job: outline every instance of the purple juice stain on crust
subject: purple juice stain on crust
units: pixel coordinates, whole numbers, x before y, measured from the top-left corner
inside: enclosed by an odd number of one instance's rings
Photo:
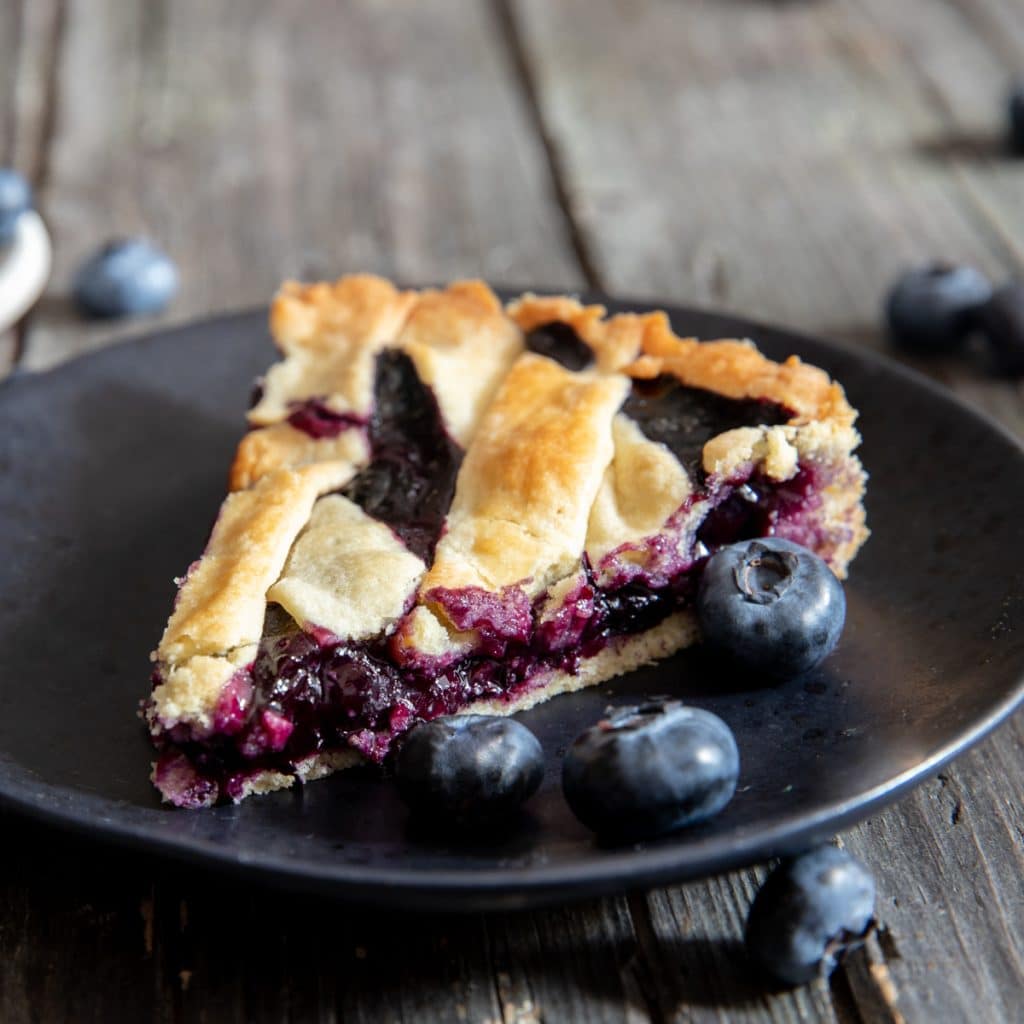
[[[560,607],[549,617],[540,619],[536,624],[535,639],[539,649],[555,653],[580,647],[588,625],[594,618],[597,607],[597,591],[589,565],[584,554],[585,570],[578,583],[569,591]]]
[[[294,729],[294,724],[288,717],[270,707],[266,707],[253,719],[239,750],[242,756],[249,759],[258,757],[265,753],[276,753],[284,749]]]
[[[287,421],[290,425],[315,439],[324,439],[336,437],[346,430],[356,428],[363,428],[367,425],[365,419],[353,413],[341,413],[331,410],[322,399],[315,398],[293,403]]]
[[[521,587],[513,585],[504,588],[498,593],[490,592],[477,587],[467,587],[455,589],[434,588],[425,595],[428,602],[439,605],[454,627],[461,631],[477,630],[483,653],[493,657],[501,657],[510,642],[527,643],[533,628],[532,602]]]
[[[672,613],[691,604],[707,551],[762,531],[813,545],[826,557],[839,538],[822,528],[820,490],[838,471],[803,465],[792,480],[780,483],[757,477],[716,483],[715,495],[701,494],[698,500],[715,502],[696,538],[658,536],[636,549],[649,559],[626,574],[601,582],[585,559],[580,579],[554,614],[542,619],[543,596],[532,607],[522,590],[499,597],[469,588],[444,592],[444,606],[456,626],[492,633],[473,654],[447,666],[425,657],[400,667],[390,655],[388,638],[346,643],[301,632],[279,608],[268,611],[268,625],[251,673],[240,673],[222,697],[218,715],[227,729],[209,736],[174,731],[156,739],[167,747],[154,778],[165,797],[181,806],[205,806],[219,798],[240,798],[247,780],[262,769],[294,774],[296,764],[321,751],[354,748],[373,762],[383,761],[397,737],[416,722],[455,712],[483,698],[510,702],[541,683],[548,670],[576,671],[580,658],[594,655],[616,639],[652,628]]]
[[[411,551],[429,565],[452,500],[463,451],[446,432],[438,404],[430,388],[421,381],[409,356],[396,350],[386,350],[377,357],[374,391],[374,410],[368,426],[372,461],[340,492],[360,506],[367,514],[391,527]]]
[[[821,507],[818,476],[812,466],[802,466],[791,480],[767,484],[754,478],[737,488],[716,508],[714,516],[708,518],[698,532],[698,537],[710,550],[737,541],[767,536],[779,536],[793,541],[827,556],[830,545],[821,528],[817,514]]]
[[[220,788],[215,778],[201,774],[184,753],[171,751],[164,754],[158,760],[153,775],[153,781],[165,798],[176,806],[184,808],[198,808],[208,806],[217,800]]]
[[[694,481],[705,480],[702,462],[703,448],[707,441],[721,433],[741,427],[784,424],[792,418],[792,413],[779,404],[757,399],[732,399],[710,391],[684,385],[674,376],[663,375],[651,380],[635,380],[621,411],[633,419],[648,439],[664,444],[674,453]]]
[[[227,735],[237,734],[245,726],[253,695],[252,681],[248,669],[237,671],[221,692],[213,717],[213,728],[215,732]]]

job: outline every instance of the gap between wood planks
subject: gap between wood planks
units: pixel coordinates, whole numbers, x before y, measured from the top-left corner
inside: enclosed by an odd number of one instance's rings
[[[536,75],[525,46],[510,0],[493,0],[495,18],[528,107],[530,119],[546,155],[553,196],[563,218],[567,240],[589,287],[604,291],[604,284],[585,231],[574,214],[571,190],[554,133],[547,122],[540,102]],[[833,1013],[840,1024],[874,1021],[901,1024],[905,1021],[897,1005],[898,996],[886,962],[888,953],[883,943],[876,939],[839,966],[830,979],[828,991]],[[653,1024],[666,1024],[675,1017],[676,1006],[666,1005],[666,993],[659,992],[657,978],[649,971],[626,966],[623,971],[631,976],[633,989]],[[628,914],[639,954],[649,966],[658,941],[646,896],[633,893],[627,899]],[[986,235],[996,234],[1002,250],[1016,257],[1018,253],[972,196],[969,184],[958,172],[959,189]],[[495,995],[506,1019],[517,1020],[517,1008],[508,991],[507,976],[496,970],[490,950],[487,956],[492,968]],[[529,1007],[543,1013],[543,1008],[534,1002]],[[932,102],[942,98],[929,94]]]
[[[951,149],[943,156],[963,201],[962,205],[978,232],[1017,274],[1024,270],[1024,248],[1003,225],[998,214],[972,181],[964,157]],[[1013,55],[1013,47],[971,0],[941,0],[962,17],[967,28],[988,44],[1006,69],[1008,79],[1019,66]],[[955,113],[947,97],[919,61],[916,53],[910,46],[902,45],[900,51],[924,101],[940,119],[948,131],[955,134],[958,127]],[[997,153],[1005,143],[1003,139],[984,140],[980,147],[983,157]],[[872,12],[862,5],[858,5],[861,14],[881,31],[885,29]]]
[[[898,1024],[904,1019],[897,1005],[897,994],[887,962],[893,955],[898,959],[890,934],[883,929],[878,938],[839,969],[833,977],[830,991],[835,1015],[840,1021],[881,1020]],[[495,5],[540,137],[548,158],[554,193],[566,222],[573,250],[588,281],[600,287],[601,275],[595,264],[586,232],[575,217],[571,186],[560,157],[556,134],[546,121],[531,63],[521,39],[514,15],[507,0],[499,0]],[[1001,226],[956,159],[947,159],[947,165],[952,173],[955,194],[980,235],[1012,266],[1022,266],[1022,252]],[[640,947],[657,941],[646,902],[641,898],[630,898],[629,908]],[[952,117],[942,97],[919,66],[908,60],[917,84],[931,106],[946,124],[952,125]],[[658,999],[656,979],[648,977],[638,985],[653,1021],[667,1020],[673,1011]]]
[[[565,234],[570,248],[588,287],[597,291],[604,291],[603,282],[586,237],[572,210],[572,199],[566,176],[554,137],[545,120],[540,104],[536,76],[523,42],[522,36],[509,0],[493,0],[493,8],[497,25],[497,36],[504,43],[526,103],[531,125],[542,144],[551,181],[553,198],[563,217]]]
[[[565,232],[580,268],[590,285],[601,287],[600,273],[595,265],[585,233],[573,213],[573,204],[558,146],[547,128],[539,102],[533,68],[523,46],[514,14],[507,0],[495,0],[494,9],[500,29],[499,37],[504,40],[526,99],[534,128],[543,143],[549,166],[552,191],[565,222]],[[47,179],[54,124],[57,119],[56,86],[64,18],[64,3],[57,1],[55,19],[46,47],[52,58],[47,62],[46,99],[32,165],[33,182],[39,187]],[[836,1016],[843,1022],[862,1019],[871,1001],[862,998],[859,1011],[850,978],[854,977],[858,994],[885,975],[882,971],[856,969],[857,960],[837,974],[833,989],[837,1003]],[[667,1019],[649,991],[640,988],[653,1020]],[[506,1017],[514,1001],[508,1004],[502,996],[503,983],[497,968],[492,974],[496,993]],[[650,939],[657,943],[657,937],[649,923],[650,911],[643,897],[630,902],[631,913],[635,904],[640,905],[647,916]],[[637,920],[637,913],[632,913],[634,928],[639,933],[643,931],[643,920]],[[969,203],[971,197],[964,188],[964,200]],[[27,331],[28,325],[23,323],[22,330]],[[991,217],[985,220],[991,228]]]

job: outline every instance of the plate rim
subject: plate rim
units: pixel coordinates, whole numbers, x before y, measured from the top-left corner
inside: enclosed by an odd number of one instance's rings
[[[866,792],[776,820],[769,828],[748,828],[723,851],[720,838],[706,850],[700,836],[679,842],[669,837],[645,849],[622,847],[584,865],[576,861],[498,868],[417,870],[363,865],[342,860],[327,863],[297,862],[281,855],[240,852],[185,834],[152,834],[144,822],[128,822],[109,816],[118,800],[49,783],[34,783],[0,751],[0,807],[98,842],[120,844],[182,863],[231,872],[281,888],[327,893],[351,903],[434,911],[472,911],[547,905],[699,878],[753,864],[821,840],[864,819],[903,796],[987,736],[1024,703],[1024,665],[1020,665],[1014,682],[990,710],[929,756]],[[803,344],[831,349],[881,372],[898,377],[981,423],[1024,457],[1024,443],[986,412],[922,373],[893,360],[878,351],[703,307],[587,292],[578,293],[583,301],[605,303],[617,309],[666,310],[669,314],[694,315],[742,326],[753,338],[761,331],[785,337],[797,348]],[[266,317],[266,307],[247,307],[146,330],[42,371],[13,373],[0,384],[0,400],[12,387],[43,386],[52,377],[76,374],[82,363],[116,359],[122,347],[161,343],[168,335],[213,328],[222,323]],[[65,807],[51,796],[74,792],[75,806]],[[503,297],[532,289],[494,288]]]

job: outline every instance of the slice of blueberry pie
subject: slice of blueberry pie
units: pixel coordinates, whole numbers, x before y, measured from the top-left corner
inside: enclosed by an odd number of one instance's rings
[[[159,755],[152,778],[167,801],[192,808],[290,786],[366,759],[380,762],[400,734],[418,720],[454,712],[510,713],[669,655],[697,637],[690,605],[708,553],[738,539],[774,534],[812,548],[841,576],[867,535],[862,504],[865,476],[856,456],[855,414],[838,383],[795,358],[772,363],[747,341],[700,342],[675,336],[664,313],[615,315],[564,297],[524,296],[505,307],[482,282],[458,282],[441,291],[404,292],[376,276],[349,276],[333,284],[286,284],[272,305],[271,331],[284,356],[263,378],[231,471],[231,486],[205,551],[182,578],[173,612],[155,654],[154,686],[145,714]]]

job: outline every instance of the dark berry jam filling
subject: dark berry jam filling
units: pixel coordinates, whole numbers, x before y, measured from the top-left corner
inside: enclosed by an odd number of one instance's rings
[[[247,780],[265,769],[294,774],[296,764],[322,751],[353,748],[372,761],[383,761],[394,741],[416,721],[458,711],[481,699],[512,700],[543,682],[547,670],[576,671],[582,658],[593,656],[618,637],[644,632],[691,603],[705,558],[720,545],[767,533],[798,540],[826,555],[840,539],[823,526],[820,490],[840,469],[803,465],[794,479],[780,484],[757,476],[716,484],[714,491],[695,498],[710,508],[696,536],[681,529],[676,537],[664,533],[645,542],[648,561],[630,573],[610,576],[584,562],[581,578],[553,615],[542,615],[543,597],[533,604],[515,587],[498,596],[470,588],[438,594],[457,628],[476,629],[482,639],[470,655],[447,665],[426,658],[399,665],[391,654],[389,637],[367,642],[331,643],[301,631],[281,609],[271,606],[257,659],[249,672],[240,672],[223,694],[209,735],[184,734],[178,728],[158,739],[165,746],[155,777],[165,796],[182,806],[199,806],[215,799],[239,799]],[[689,501],[677,517],[695,510]]]
[[[623,409],[650,439],[666,444],[700,485],[659,534],[611,553],[594,569],[585,558],[579,580],[554,612],[544,611],[544,595],[534,603],[519,586],[495,594],[475,588],[436,590],[427,595],[457,630],[473,632],[473,652],[444,661],[417,653],[395,660],[388,636],[365,642],[339,642],[316,631],[304,632],[277,606],[269,607],[257,659],[228,683],[205,733],[180,724],[155,737],[162,753],[153,778],[166,797],[180,806],[202,806],[220,799],[239,799],[252,778],[265,770],[294,775],[299,764],[318,753],[352,748],[376,763],[384,759],[395,739],[417,721],[460,710],[484,698],[510,702],[542,681],[550,670],[576,672],[581,659],[595,655],[616,638],[644,632],[692,602],[703,563],[717,547],[740,539],[773,534],[797,541],[827,556],[839,540],[824,527],[820,491],[843,468],[802,466],[794,479],[781,484],[754,476],[731,480],[706,479],[701,466],[702,449],[709,438],[736,427],[786,423],[791,413],[772,402],[730,399],[664,377],[635,383]],[[352,427],[367,429],[372,460],[341,492],[396,532],[411,550],[429,563],[451,504],[463,451],[447,434],[437,402],[406,354],[390,349],[376,358],[373,414],[368,422],[329,410],[317,399],[295,407],[288,421],[314,438],[333,437]],[[527,346],[576,372],[593,363],[593,353],[567,324],[550,322],[527,335]],[[702,519],[696,535],[688,523]]]
[[[703,481],[705,476],[702,464],[703,447],[710,439],[724,432],[741,427],[781,425],[792,419],[792,413],[780,405],[766,400],[750,399],[732,399],[710,391],[681,384],[676,377],[663,375],[651,380],[636,380],[621,410],[636,422],[647,438],[667,445],[694,480]]]
[[[510,643],[525,643],[532,633],[534,624],[534,611],[526,593],[519,586],[509,586],[496,593],[476,587],[465,587],[457,589],[434,588],[425,595],[428,602],[441,606],[453,626],[460,631],[476,631],[479,637],[478,644],[483,652],[493,657],[501,657]]]
[[[559,321],[554,321],[537,327],[526,335],[525,343],[528,350],[552,359],[571,371],[578,372],[592,365],[594,361],[594,353],[570,325]]]
[[[829,539],[823,529],[820,516],[813,514],[820,510],[822,500],[819,492],[818,475],[811,467],[802,466],[791,480],[772,483],[766,487],[755,479],[733,490],[700,527],[698,540],[711,550],[729,543],[766,536],[779,536],[816,551],[827,550]]]
[[[390,526],[412,552],[429,565],[451,503],[463,451],[445,431],[442,415],[432,391],[420,379],[409,356],[397,350],[386,350],[377,357],[374,388],[374,408],[368,427],[372,461],[340,492],[361,507],[368,515]]]
[[[365,419],[355,414],[336,412],[327,407],[322,399],[309,399],[302,402],[293,403],[292,409],[287,420],[290,425],[316,439],[334,438],[346,430],[353,428],[361,428],[366,426]]]

